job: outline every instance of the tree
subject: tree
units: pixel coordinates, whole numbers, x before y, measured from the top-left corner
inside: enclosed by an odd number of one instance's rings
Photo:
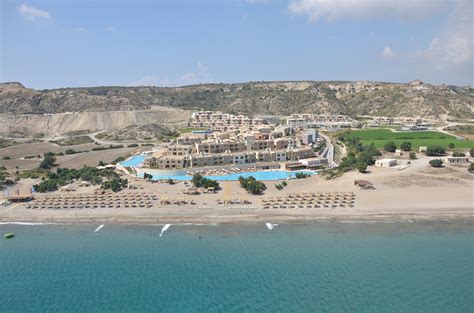
[[[454,143],[449,143],[448,146],[449,149],[454,149],[455,146]]]
[[[54,153],[48,152],[49,153],[45,153],[44,156],[43,160],[40,164],[39,167],[42,169],[44,169],[48,170],[57,165],[55,164],[56,160],[56,157],[55,159]]]
[[[124,188],[126,188],[128,185],[128,180],[126,179],[121,179],[117,177],[116,177],[111,180],[104,182],[101,187],[104,189],[110,189],[114,192],[117,192]]]
[[[427,147],[426,154],[428,156],[441,156],[445,154],[445,148],[441,147],[443,146],[436,145],[432,145]]]
[[[465,153],[458,151],[454,151],[452,154],[453,157],[465,157],[466,155]]]
[[[470,173],[474,173],[474,163],[471,163],[469,166],[468,170]]]
[[[429,163],[432,167],[442,167],[443,165],[443,161],[440,159],[432,159],[434,160],[430,160]]]
[[[410,151],[411,149],[411,142],[406,141],[402,143],[400,147],[403,151]]]
[[[251,176],[247,178],[240,176],[239,179],[240,184],[242,188],[243,188],[248,192],[255,195],[261,194],[265,189],[266,191],[266,186],[265,184],[261,182],[256,180],[253,176]]]
[[[366,173],[367,169],[367,163],[361,162],[357,162],[356,165],[357,170],[361,173]]]
[[[143,176],[144,179],[148,181],[152,180],[153,179],[153,175],[151,174],[149,174],[145,172]]]
[[[394,142],[392,141],[387,142],[384,146],[384,150],[388,152],[395,152],[397,148]]]
[[[201,182],[203,178],[203,177],[200,173],[196,173],[193,175],[192,182],[194,185],[194,186],[198,188],[201,187]]]
[[[409,159],[412,160],[417,159],[416,153],[414,152],[410,152],[409,155]]]
[[[311,176],[310,174],[302,172],[297,172],[295,175],[295,176],[297,179],[301,179],[306,178]]]
[[[474,157],[474,148],[471,148],[469,154],[470,152],[470,156],[473,157]]]

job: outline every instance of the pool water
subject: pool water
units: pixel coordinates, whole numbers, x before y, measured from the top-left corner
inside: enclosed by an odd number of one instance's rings
[[[145,155],[136,155],[120,163],[119,164],[124,167],[138,167],[142,165],[145,159]]]
[[[304,173],[312,175],[317,174],[317,172],[311,171],[304,171],[293,172],[285,171],[267,171],[245,172],[236,173],[224,175],[215,175],[203,176],[206,178],[219,181],[237,181],[240,176],[247,178],[251,176],[260,181],[269,181],[284,180],[296,177],[296,173]],[[153,180],[173,179],[179,181],[190,181],[193,177],[189,175],[153,175]],[[138,174],[139,177],[143,177],[143,174]]]

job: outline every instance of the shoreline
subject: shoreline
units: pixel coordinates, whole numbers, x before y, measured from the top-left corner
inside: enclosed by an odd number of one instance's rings
[[[110,216],[92,217],[88,216],[69,218],[61,217],[41,219],[37,218],[12,220],[7,218],[0,218],[0,225],[87,225],[96,224],[127,225],[161,225],[168,224],[181,225],[185,224],[200,225],[236,225],[257,224],[270,222],[284,224],[300,224],[316,222],[336,222],[385,223],[433,221],[445,221],[450,222],[461,221],[469,223],[474,223],[474,213],[470,212],[454,212],[424,213],[421,212],[417,213],[406,213],[386,214],[382,213],[364,214],[331,214],[309,215],[281,214],[267,215],[212,216],[159,216],[151,217],[137,216],[133,217],[129,216]]]

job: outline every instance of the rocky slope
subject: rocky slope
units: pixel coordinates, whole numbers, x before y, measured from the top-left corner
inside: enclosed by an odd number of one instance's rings
[[[153,123],[159,123],[164,126],[174,127],[185,126],[192,112],[165,107],[154,107],[149,110],[120,111],[100,112],[91,112],[89,111],[83,112],[48,114],[0,114],[0,136],[17,137],[49,137],[66,135],[70,134],[91,133],[106,130],[120,129],[135,125],[143,125]]]
[[[435,118],[441,115],[448,115],[454,118],[474,119],[474,87],[436,86],[416,81],[405,84],[370,82],[326,82],[300,81],[298,82],[254,82],[238,84],[206,84],[172,88],[150,87],[108,87],[70,88],[47,90],[35,90],[24,88],[20,83],[8,83],[0,84],[0,113],[20,114],[31,113],[36,114],[93,111],[128,111],[149,109],[156,105],[190,110],[205,109],[252,114],[288,114],[298,112],[342,113],[352,115],[412,116],[416,115]]]

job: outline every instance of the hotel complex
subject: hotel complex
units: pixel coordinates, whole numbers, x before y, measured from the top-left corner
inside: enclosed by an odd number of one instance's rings
[[[354,124],[356,122],[346,115],[324,115],[302,114],[292,114],[287,120],[288,126],[299,128],[351,128]]]
[[[180,169],[213,166],[256,164],[266,163],[270,168],[275,168],[275,164],[289,162],[297,162],[301,160],[319,157],[319,162],[306,162],[306,167],[320,167],[327,163],[322,154],[325,140],[319,138],[317,130],[311,129],[301,129],[292,125],[276,125],[274,118],[253,118],[242,115],[225,114],[220,112],[205,111],[193,113],[188,127],[203,129],[193,131],[191,134],[179,137],[164,148],[157,150],[145,161],[145,165],[150,168],[161,169]],[[271,166],[267,163],[276,163]]]

